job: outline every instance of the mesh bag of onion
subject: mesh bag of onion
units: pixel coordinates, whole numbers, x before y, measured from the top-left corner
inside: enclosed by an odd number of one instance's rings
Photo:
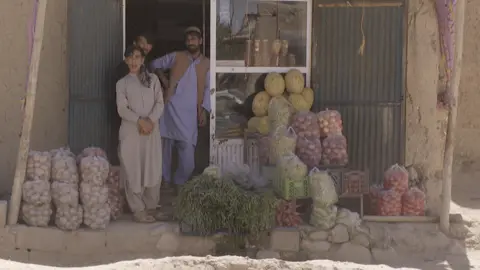
[[[314,112],[307,111],[300,111],[293,115],[292,119],[292,123],[291,125],[294,130],[299,137],[318,138],[320,137],[320,131],[317,118]]]
[[[385,189],[390,189],[394,190],[400,194],[401,194],[405,193],[408,189],[409,177],[408,172],[404,167],[397,164],[396,164],[392,166],[385,172],[384,177],[384,181],[383,185]]]
[[[339,134],[334,134],[325,138],[322,143],[323,148],[322,151],[322,163],[325,165],[344,165],[348,164],[347,141],[343,135]]]
[[[416,188],[412,188],[403,194],[402,199],[402,215],[407,216],[423,216],[425,213],[425,194],[420,189]]]
[[[321,158],[322,143],[319,138],[310,137],[302,137],[297,137],[296,149],[296,153],[299,158],[310,168],[314,168],[320,164]]]
[[[320,111],[317,115],[318,122],[320,130],[320,134],[323,138],[324,137],[336,134],[341,134],[343,129],[341,115],[338,111],[334,110],[328,110],[328,109],[324,111]]]
[[[115,167],[111,166],[110,169],[109,176],[107,180],[108,194],[108,204],[110,207],[111,220],[115,220],[120,217],[123,212],[125,200],[125,196],[120,183],[120,167]]]
[[[98,147],[88,147],[82,150],[82,151],[76,158],[77,163],[80,164],[81,160],[85,157],[90,156],[96,156],[101,157],[108,160],[106,152],[102,149]]]
[[[398,216],[401,214],[402,206],[401,201],[402,195],[397,192],[394,190],[383,190],[379,192],[378,201],[378,203],[377,214],[381,216]]]

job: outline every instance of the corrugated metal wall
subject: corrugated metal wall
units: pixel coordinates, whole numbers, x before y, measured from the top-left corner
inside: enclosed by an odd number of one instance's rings
[[[321,1],[315,1],[313,21],[313,34],[312,85],[316,92],[315,110],[328,108],[340,111],[343,117],[344,133],[348,140],[350,167],[357,169],[369,169],[371,176],[371,182],[380,182],[385,169],[396,163],[403,163],[405,154],[404,79],[403,51],[404,47],[404,6],[374,7],[320,7]],[[362,19],[365,39],[364,56],[359,55],[358,50],[362,43]]]
[[[112,130],[112,119],[115,112],[114,101],[115,85],[114,76],[115,68],[122,60],[123,41],[121,0],[68,0],[69,82],[70,99],[69,104],[69,145],[74,152],[78,152],[85,147],[93,145],[106,149],[113,162],[116,158],[116,146],[113,142],[117,132]]]

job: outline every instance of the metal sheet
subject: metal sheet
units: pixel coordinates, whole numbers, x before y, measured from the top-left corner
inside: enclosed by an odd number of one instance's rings
[[[76,152],[87,146],[94,145],[106,149],[110,157],[116,159],[116,146],[113,142],[117,131],[113,131],[111,122],[115,111],[115,103],[114,99],[115,87],[114,74],[116,65],[122,61],[123,36],[122,31],[122,1],[116,0],[69,0],[68,4],[69,88],[70,93],[69,106],[69,144],[72,150]]]
[[[315,91],[315,99],[314,110],[328,109],[338,109],[342,115],[344,127],[344,134],[348,140],[349,166],[353,169],[370,170],[371,182],[381,183],[384,170],[394,163],[403,163],[405,158],[405,134],[403,65],[404,31],[404,6],[374,7],[317,7],[322,1],[316,1],[313,18],[313,50],[312,85]],[[364,55],[359,55],[359,49],[365,37]]]

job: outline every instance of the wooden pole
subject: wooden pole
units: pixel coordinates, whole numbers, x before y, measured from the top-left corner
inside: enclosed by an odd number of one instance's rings
[[[35,25],[35,29],[31,59],[29,70],[29,74],[25,99],[24,115],[20,140],[17,158],[16,168],[12,190],[11,200],[9,205],[8,222],[9,225],[13,225],[17,223],[20,210],[20,206],[22,194],[22,188],[26,172],[26,166],[30,144],[30,138],[34,112],[37,86],[39,65],[44,33],[44,28],[47,0],[38,0],[38,6]]]
[[[454,17],[455,23],[455,51],[454,68],[452,74],[452,79],[450,83],[450,89],[453,100],[448,115],[448,122],[447,126],[444,159],[444,172],[442,202],[442,206],[440,216],[440,229],[446,234],[450,234],[450,224],[449,220],[451,197],[452,175],[454,148],[454,140],[457,116],[458,108],[458,102],[460,78],[462,66],[463,54],[464,27],[465,15],[465,0],[457,0],[456,8]]]

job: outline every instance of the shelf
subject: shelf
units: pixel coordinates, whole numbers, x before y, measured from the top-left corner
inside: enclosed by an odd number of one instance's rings
[[[224,66],[216,66],[215,68],[215,72],[218,73],[271,73],[269,72],[285,73],[292,69],[297,69],[300,71],[305,74],[309,72],[307,67],[242,67],[228,66],[230,67]]]

